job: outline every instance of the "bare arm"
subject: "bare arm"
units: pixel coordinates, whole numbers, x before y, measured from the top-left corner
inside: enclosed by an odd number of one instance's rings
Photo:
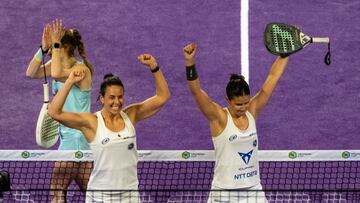
[[[56,21],[55,22],[51,24],[50,34],[52,43],[57,44],[61,47],[59,48],[52,48],[52,53],[51,74],[52,78],[53,78],[64,83],[73,70],[82,71],[80,72],[85,72],[85,77],[84,79],[79,81],[76,85],[81,89],[86,89],[91,88],[92,84],[92,75],[89,68],[84,64],[76,64],[72,66],[74,67],[68,68],[63,68],[61,61],[60,52],[66,52],[65,48],[62,48],[60,42],[64,34],[64,28],[63,30],[62,20],[56,19]],[[65,54],[67,53],[62,53]]]
[[[43,78],[44,76],[44,71],[43,69],[42,60],[45,56],[45,54],[42,54],[42,50],[41,49],[45,50],[49,50],[51,44],[50,33],[50,25],[46,24],[43,29],[42,40],[42,48],[38,50],[38,51],[34,56],[30,62],[27,68],[26,72],[26,76],[32,78]],[[48,75],[49,77],[51,73],[50,71],[51,63],[50,61],[45,64],[45,69],[47,77]]]
[[[30,62],[27,68],[26,72],[26,76],[32,78],[41,79],[39,78],[44,78],[44,72],[43,65],[35,59],[33,58]],[[45,65],[46,76],[51,76],[51,61],[48,61]]]
[[[74,70],[64,84],[63,88],[60,89],[54,97],[48,109],[48,114],[54,119],[66,126],[72,128],[77,129],[83,132],[89,142],[92,140],[95,134],[96,130],[96,119],[94,115],[90,113],[84,113],[64,112],[62,109],[68,94],[70,91],[73,85],[81,80],[85,77],[85,73],[82,71],[78,71]]]
[[[153,75],[155,80],[155,84],[156,88],[155,95],[149,98],[142,102],[131,105],[125,108],[124,110],[129,116],[133,123],[134,124],[142,120],[150,117],[156,114],[165,104],[169,100],[170,92],[167,83],[161,70],[156,70],[158,66],[156,61],[154,57],[149,54],[143,54],[138,57],[138,59],[141,63],[147,66],[152,70],[157,71],[153,73]]]
[[[59,81],[64,82],[65,82],[71,73],[75,70],[80,71],[85,73],[84,79],[79,81],[76,85],[81,89],[86,89],[91,88],[92,84],[92,76],[90,71],[85,64],[76,64],[72,67],[67,69],[63,68],[62,67],[60,56],[60,48],[53,48],[52,51],[51,72],[51,77]]]
[[[72,71],[76,70],[85,72],[85,78],[77,83],[76,85],[81,89],[87,89],[91,88],[92,84],[92,75],[89,68],[84,64],[76,64],[70,68],[64,69],[66,68],[62,68],[60,57],[60,49],[57,49],[53,48],[52,51],[51,72],[51,77],[57,80],[58,81],[65,82],[67,78],[68,78]]]
[[[196,79],[192,80],[187,80],[188,86],[197,104],[201,111],[207,119],[207,120],[211,122],[216,121],[221,121],[225,118],[225,114],[221,106],[211,100],[207,94],[201,87],[199,78],[197,77]],[[185,61],[186,68],[188,68],[195,65],[195,60],[196,48],[197,48],[196,44],[192,43],[192,44],[187,45],[183,50]]]
[[[60,46],[64,52],[64,47],[61,47],[61,39],[63,35],[64,31],[63,29],[62,20],[56,19],[50,26],[50,31],[51,41],[53,45],[57,44],[58,48],[53,47],[52,52],[52,53],[51,76],[55,79],[63,82],[67,79],[71,72],[71,70],[67,70],[67,71],[63,68],[62,67],[60,56],[60,50],[61,52]]]
[[[282,75],[285,69],[288,62],[288,57],[284,58],[280,57],[278,57],[272,65],[269,73],[261,89],[251,100],[249,110],[255,118],[256,118],[259,113],[261,112],[268,102],[273,92],[276,87],[278,82]]]

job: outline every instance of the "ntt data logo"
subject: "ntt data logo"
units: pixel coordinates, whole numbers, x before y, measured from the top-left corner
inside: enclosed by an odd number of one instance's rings
[[[191,156],[190,152],[184,151],[182,154],[182,158],[185,159],[191,158],[189,157]]]
[[[351,152],[346,151],[342,152],[342,158],[346,159],[350,158],[351,154],[349,153]]]
[[[21,157],[25,159],[29,158],[30,157],[30,153],[28,151],[24,151],[21,153]]]
[[[292,152],[289,152],[288,156],[290,159],[294,159],[297,158],[297,153],[294,151],[290,151]]]
[[[83,152],[79,151],[78,151],[76,152],[75,153],[75,158],[79,159],[83,158]]]

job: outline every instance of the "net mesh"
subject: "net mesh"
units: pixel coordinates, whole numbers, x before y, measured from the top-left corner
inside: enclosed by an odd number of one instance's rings
[[[268,202],[360,202],[360,151],[337,151],[259,151],[261,182]],[[138,168],[139,184],[139,191],[121,191],[118,195],[123,197],[131,195],[140,197],[142,203],[151,202],[186,202],[207,202],[209,196],[221,198],[225,201],[231,199],[236,202],[244,196],[248,200],[252,198],[254,202],[266,202],[261,200],[262,191],[222,191],[210,191],[214,165],[213,151],[140,151]],[[0,154],[0,170],[9,171],[11,180],[11,191],[3,192],[3,198],[0,198],[0,202],[50,202],[51,192],[60,190],[51,186],[56,180],[52,174],[58,163],[68,176],[75,174],[72,178],[81,179],[91,174],[91,152],[85,151],[6,151],[2,150]],[[63,202],[85,202],[85,196],[77,184],[73,181],[68,188]],[[57,181],[60,182],[67,177],[59,177]]]

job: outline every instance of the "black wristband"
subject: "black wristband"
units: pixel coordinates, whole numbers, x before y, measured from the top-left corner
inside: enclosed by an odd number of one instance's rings
[[[151,72],[154,73],[160,70],[159,66],[155,66],[157,67],[155,69],[151,69]]]
[[[195,65],[196,64],[190,66],[186,66],[186,72],[187,80],[190,81],[196,80],[198,77],[198,76]]]
[[[44,50],[41,44],[40,47],[43,55],[47,54],[49,50],[50,49]]]

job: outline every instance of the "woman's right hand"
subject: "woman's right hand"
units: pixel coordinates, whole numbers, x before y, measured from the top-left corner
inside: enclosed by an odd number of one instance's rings
[[[42,50],[45,51],[50,49],[51,45],[50,27],[50,24],[46,24],[43,29],[42,40]]]
[[[72,84],[75,84],[79,82],[85,78],[85,70],[81,69],[82,70],[73,70],[70,74],[67,80],[65,81],[70,83]]]

